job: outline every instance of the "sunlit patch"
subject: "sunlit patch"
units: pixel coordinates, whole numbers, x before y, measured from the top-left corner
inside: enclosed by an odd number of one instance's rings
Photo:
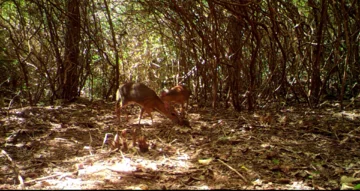
[[[176,164],[176,166],[183,168],[188,168],[189,167],[187,163],[184,161],[178,161]]]
[[[116,172],[128,172],[135,171],[136,169],[136,167],[131,165],[131,160],[128,158],[122,158],[124,159],[120,161],[122,162],[119,162],[114,165],[110,167],[107,168],[109,169]]]
[[[293,183],[293,184],[288,186],[289,189],[300,190],[310,190],[314,189],[310,187],[305,185],[303,181],[296,181],[294,182]]]
[[[138,162],[139,163],[138,167],[139,166],[143,168],[149,169],[154,171],[158,170],[157,164],[151,161],[147,160],[143,160]]]
[[[183,154],[182,155],[177,157],[178,160],[188,160],[191,158],[188,156],[189,155],[185,153]]]
[[[191,189],[196,190],[210,190],[209,186],[205,185],[200,185],[202,186],[192,186]]]

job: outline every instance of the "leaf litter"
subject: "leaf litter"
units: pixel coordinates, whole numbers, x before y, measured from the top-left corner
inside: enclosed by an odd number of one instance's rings
[[[305,107],[283,107],[279,109],[265,109],[252,112],[235,112],[230,109],[216,109],[191,107],[186,114],[191,127],[177,126],[157,112],[153,112],[154,122],[146,115],[139,126],[137,116],[139,109],[134,106],[128,122],[117,123],[114,112],[114,103],[98,102],[76,102],[60,106],[25,107],[13,109],[1,108],[0,165],[0,189],[185,189],[355,189],[359,187],[360,171],[360,151],[359,147],[360,135],[360,110],[353,108],[340,112],[330,106],[312,110]],[[120,141],[115,144],[117,137]],[[120,133],[116,136],[116,129]]]

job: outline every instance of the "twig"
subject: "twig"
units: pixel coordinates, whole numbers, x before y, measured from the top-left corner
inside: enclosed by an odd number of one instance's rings
[[[156,135],[154,135],[161,143],[165,143],[164,142],[161,138]]]
[[[249,183],[249,181],[241,174],[235,169],[224,162],[222,160],[218,159],[217,160],[226,166],[237,174],[242,178],[244,182]]]
[[[7,158],[11,163],[12,169],[13,167],[15,177],[19,180],[19,183],[22,189],[24,189],[25,188],[23,179],[20,174],[19,171],[19,169],[16,164],[12,159],[7,153],[5,150],[1,150],[1,153],[7,157]]]
[[[8,107],[8,111],[9,111],[12,104],[12,103],[17,96],[20,96],[18,95],[22,92],[19,91],[13,98],[9,103]]]
[[[108,135],[112,135],[112,133],[106,133],[105,135],[101,149],[103,149],[104,146],[107,140]]]
[[[24,183],[27,184],[38,181],[44,180],[55,177],[60,176],[62,175],[60,174],[55,174],[57,175],[52,175],[44,177],[37,178],[32,180],[30,180]]]
[[[92,139],[91,133],[89,130],[89,145],[90,143],[89,151],[90,155],[93,155],[92,150],[92,144],[93,140]]]

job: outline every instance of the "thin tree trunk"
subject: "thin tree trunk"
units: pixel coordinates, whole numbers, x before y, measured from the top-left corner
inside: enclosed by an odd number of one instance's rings
[[[342,111],[344,109],[343,102],[344,95],[346,83],[347,73],[347,68],[348,68],[351,51],[351,46],[349,40],[349,35],[348,18],[348,14],[346,14],[345,5],[345,4],[344,0],[341,0],[341,8],[342,12],[344,15],[344,25],[345,41],[347,49],[345,60],[345,64],[343,70],[342,84],[341,86],[340,105]]]
[[[113,93],[113,98],[114,100],[116,96],[115,95],[117,90],[119,86],[119,75],[120,77],[119,70],[119,56],[117,48],[118,44],[117,42],[115,33],[112,20],[110,11],[108,5],[107,0],[104,0],[104,4],[106,9],[107,17],[110,28],[111,33],[112,37],[112,40],[115,57],[115,67],[114,65],[115,73],[115,79],[112,80],[112,77],[110,80],[110,89],[109,89],[107,94],[106,97],[108,97],[110,93]]]
[[[316,32],[317,38],[317,45],[315,51],[315,60],[312,66],[311,87],[311,91],[310,98],[312,106],[316,106],[318,103],[320,95],[321,80],[320,75],[320,67],[323,54],[323,30],[326,20],[327,4],[327,0],[322,0],[321,3],[321,10],[320,21],[318,21],[317,30],[317,34]],[[317,16],[315,8],[314,9],[314,13],[315,17]],[[310,1],[313,3],[315,2]]]
[[[67,29],[65,37],[65,49],[64,62],[60,70],[62,88],[61,91],[62,92],[61,96],[63,99],[70,100],[78,96],[79,78],[79,71],[78,67],[79,63],[78,60],[79,56],[80,28],[80,12],[79,8],[80,4],[80,0],[69,0],[67,6],[67,24],[66,22]]]

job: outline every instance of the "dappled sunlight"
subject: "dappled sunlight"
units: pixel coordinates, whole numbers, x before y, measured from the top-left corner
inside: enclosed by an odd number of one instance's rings
[[[313,189],[311,178],[321,178],[315,171],[327,168],[329,172],[334,171],[338,174],[326,174],[336,179],[343,171],[335,165],[346,165],[345,159],[353,159],[359,153],[353,145],[354,140],[351,133],[355,131],[359,112],[355,110],[340,113],[342,117],[334,117],[338,112],[325,112],[306,108],[300,109],[289,108],[272,112],[258,111],[254,113],[237,113],[230,110],[219,110],[215,116],[209,109],[192,107],[187,114],[191,127],[177,126],[157,112],[153,113],[153,124],[147,116],[138,125],[138,108],[128,117],[134,121],[118,123],[113,112],[113,104],[105,104],[101,107],[74,103],[70,105],[56,108],[39,107],[9,110],[9,117],[1,119],[9,131],[6,138],[2,139],[4,152],[16,162],[26,187],[34,189],[147,189],[219,189],[223,188],[264,189],[282,188],[287,189]],[[147,149],[141,150],[138,142],[133,146],[134,132],[136,136],[144,136]],[[115,149],[111,144],[116,134],[118,128],[121,136],[119,148]],[[332,161],[333,165],[325,166],[320,164],[322,160]],[[356,167],[349,164],[348,169]],[[6,176],[12,178],[12,172]],[[344,117],[350,115],[353,119]],[[336,130],[336,135],[331,133]],[[139,128],[139,132],[133,130]]]
[[[29,190],[34,189],[92,189],[173,190],[246,189],[253,190],[280,189],[360,190],[360,135],[360,41],[360,4],[358,0],[326,1],[302,0],[282,1],[236,0],[121,0],[85,1],[5,0],[0,3],[0,190],[15,189]]]

